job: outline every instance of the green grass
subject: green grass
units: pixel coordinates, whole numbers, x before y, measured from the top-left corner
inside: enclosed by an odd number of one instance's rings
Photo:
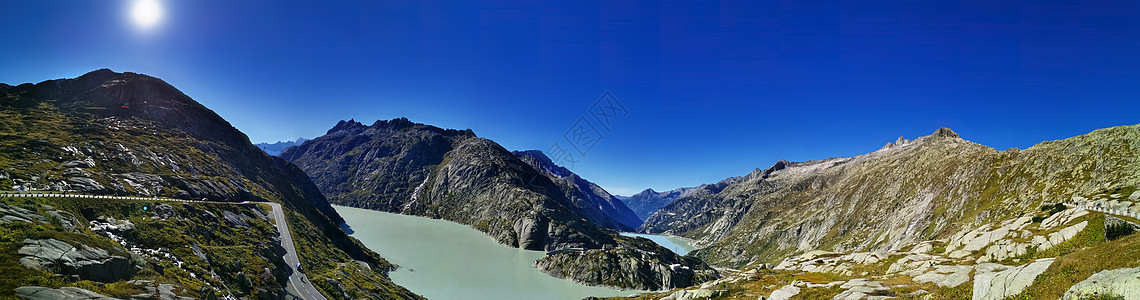
[[[1048,269],[1037,277],[1032,284],[1017,299],[1059,299],[1068,288],[1098,272],[1111,269],[1140,267],[1140,260],[1135,259],[1140,256],[1140,235],[1130,235],[1114,241],[1106,242],[1103,238],[1103,225],[1095,226],[1090,222],[1089,226],[1079,235],[1086,235],[1080,240],[1074,238],[1067,247]],[[1101,234],[1099,239],[1092,235],[1097,234]],[[1096,218],[1103,221],[1103,215]]]
[[[250,227],[245,229],[226,226],[225,220],[221,218],[223,210],[253,216],[249,206],[206,204],[172,204],[177,217],[165,220],[153,219],[140,207],[157,203],[143,201],[75,199],[71,198],[2,198],[5,204],[31,209],[45,216],[42,206],[46,204],[74,215],[79,221],[78,232],[65,231],[54,222],[48,224],[13,222],[0,224],[0,290],[11,291],[17,287],[30,285],[51,287],[74,286],[116,297],[126,297],[144,292],[141,288],[125,282],[134,279],[154,280],[159,283],[173,283],[181,285],[181,295],[193,297],[222,296],[202,294],[202,287],[208,284],[231,291],[238,296],[258,297],[256,289],[279,290],[282,284],[276,280],[257,280],[245,285],[242,277],[248,274],[260,275],[265,268],[276,269],[270,249],[272,236],[276,234],[271,224],[264,220],[247,218]],[[77,246],[84,245],[107,250],[113,254],[128,257],[132,255],[116,242],[92,232],[85,226],[91,216],[106,216],[135,223],[135,229],[124,236],[133,245],[151,249],[167,248],[185,263],[180,268],[168,260],[148,260],[145,268],[133,277],[122,281],[101,283],[85,280],[76,281],[20,266],[17,252],[25,239],[57,239]],[[189,248],[195,244],[202,246],[206,259],[194,255]],[[219,278],[209,277],[212,270]],[[190,272],[196,273],[197,278],[191,277]]]

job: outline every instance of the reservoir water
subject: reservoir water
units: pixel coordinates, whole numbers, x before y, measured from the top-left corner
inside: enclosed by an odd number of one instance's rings
[[[667,236],[646,234],[632,233],[625,232],[620,234],[624,236],[639,237],[647,238],[679,255],[684,255],[696,249],[686,241],[680,238],[673,236]]]
[[[502,245],[483,233],[465,225],[446,221],[339,206],[333,207],[344,218],[351,230],[350,234],[369,248],[401,268],[389,274],[394,282],[430,299],[581,299],[588,296],[608,297],[615,296],[628,296],[642,291],[620,290],[588,286],[550,276],[533,267],[533,262],[543,257],[545,252],[523,250]]]

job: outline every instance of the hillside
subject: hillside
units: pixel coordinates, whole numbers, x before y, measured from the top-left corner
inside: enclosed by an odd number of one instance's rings
[[[911,140],[901,138],[877,151],[855,157],[803,162],[779,162],[765,170],[757,170],[720,190],[706,189],[678,199],[649,218],[641,229],[646,232],[676,234],[697,240],[703,247],[695,255],[717,265],[739,266],[751,263],[775,263],[791,255],[816,250],[843,252],[870,251],[896,251],[923,241],[949,238],[956,233],[985,224],[1033,213],[1044,203],[1065,201],[1074,196],[1097,193],[1107,190],[1120,190],[1126,195],[1140,184],[1140,125],[1102,129],[1077,137],[1041,143],[1025,150],[1012,149],[1000,151],[964,140],[951,130],[943,128],[931,135]]]
[[[271,201],[283,204],[308,276],[331,298],[354,298],[366,296],[417,297],[387,279],[386,272],[393,266],[336,227],[342,221],[309,179],[300,169],[284,160],[267,155],[250,143],[247,137],[219,116],[160,79],[135,73],[117,73],[103,68],[76,78],[0,87],[0,189],[68,191],[81,194],[155,196],[185,199],[209,199],[215,201]],[[225,297],[230,291],[216,285],[230,282],[205,282],[191,274],[178,273],[141,278],[176,285],[183,295],[194,297]],[[176,226],[208,230],[198,238],[175,238],[167,248],[188,248],[193,243],[209,244],[211,224],[203,224],[188,216]],[[273,242],[264,235],[237,236],[236,243],[268,249]],[[103,211],[70,211],[81,225],[101,217]],[[105,212],[109,216],[141,224],[140,215],[124,212]],[[16,225],[5,223],[11,234],[43,227]],[[33,202],[21,204],[34,212],[54,204]],[[81,228],[72,232],[95,240],[107,239]],[[218,264],[208,264],[199,272],[225,273]],[[100,284],[120,284],[135,277],[120,277]],[[202,290],[190,289],[188,285],[213,284],[213,289]],[[83,276],[53,284],[74,286]],[[192,259],[176,251],[173,255],[184,262]],[[269,294],[278,293],[271,284],[263,286]],[[206,257],[225,254],[204,249]],[[172,235],[179,233],[172,227],[161,232]],[[274,261],[273,254],[260,254],[265,260]],[[366,262],[372,268],[364,268],[353,261]],[[202,221],[217,222],[216,218],[204,217]],[[289,266],[274,265],[271,269],[285,269]],[[237,211],[248,216],[256,214],[250,211]],[[16,278],[17,282],[30,278]]]
[[[685,289],[638,295],[634,299],[848,299],[963,299],[986,300],[1019,299],[1131,299],[1139,297],[1140,243],[1140,180],[1137,169],[1140,147],[1140,125],[1109,128],[1058,141],[1043,142],[1028,149],[1000,151],[964,140],[950,129],[939,129],[932,135],[910,140],[901,138],[870,154],[805,162],[781,161],[769,168],[694,191],[658,211],[643,225],[642,230],[684,235],[706,245],[695,255],[722,266],[731,266],[741,271],[727,270],[723,278]]]
[[[566,272],[591,262],[579,261],[574,254],[549,255],[538,263],[539,267],[555,276],[571,278],[589,284],[645,289],[682,286],[711,279],[716,273],[698,260],[683,258],[654,244],[618,235],[614,230],[630,230],[628,223],[636,220],[624,205],[596,186],[537,156],[511,153],[491,140],[478,137],[470,130],[443,129],[402,119],[379,121],[369,126],[351,120],[339,122],[323,136],[285,150],[280,156],[303,168],[333,204],[442,219],[469,225],[489,235],[501,244],[524,249],[552,251],[574,248],[590,249],[609,254],[628,268],[590,268],[575,272]],[[671,263],[684,263],[688,269],[668,268]]]

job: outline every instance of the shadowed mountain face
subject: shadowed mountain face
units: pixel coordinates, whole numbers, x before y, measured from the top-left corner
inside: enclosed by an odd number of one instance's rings
[[[114,72],[103,68],[73,79],[50,80],[39,83],[0,87],[0,133],[0,163],[3,189],[54,190],[98,194],[136,195],[223,201],[272,201],[284,204],[290,217],[296,217],[290,225],[297,228],[313,228],[324,235],[294,234],[298,241],[298,251],[321,261],[311,266],[315,271],[332,271],[338,262],[365,261],[386,271],[391,265],[339,230],[337,224],[342,221],[317,188],[300,169],[285,160],[267,155],[250,143],[247,137],[218,115],[160,79],[140,74]],[[383,275],[367,271],[376,281],[371,288],[361,288],[348,281],[341,281],[353,295],[415,296],[392,283]],[[343,280],[315,275],[312,280]]]
[[[1114,188],[1136,188],[1140,179],[1140,124],[1096,130],[1088,134],[1058,141],[1044,142],[1025,150],[1012,149],[1000,151],[964,140],[951,130],[943,128],[931,135],[913,140],[900,139],[875,152],[854,157],[804,162],[780,162],[765,170],[757,170],[720,188],[702,188],[680,198],[651,215],[641,228],[645,232],[676,234],[694,239],[704,247],[694,254],[717,265],[736,266],[758,261],[773,263],[792,254],[817,249],[844,252],[876,250],[895,250],[915,242],[948,237],[963,227],[1012,218],[1033,210],[1045,202],[1065,201],[1071,197]]]
[[[642,289],[655,289],[687,286],[716,278],[718,274],[698,259],[679,256],[645,239],[620,236],[614,230],[632,230],[639,222],[627,207],[599,187],[550,162],[541,152],[533,151],[512,153],[490,140],[477,137],[469,130],[449,130],[412,122],[404,118],[378,122],[368,126],[352,120],[340,122],[324,135],[282,152],[281,156],[304,169],[334,204],[442,219],[469,225],[489,235],[502,244],[530,250],[564,250],[568,248],[581,248],[590,256],[580,256],[577,251],[559,251],[536,262],[536,267],[553,276],[568,278],[587,284]]]
[[[293,162],[306,171],[334,204],[398,213],[440,218],[471,225],[491,235],[504,244],[527,249],[550,250],[568,247],[597,248],[614,242],[602,227],[618,230],[630,230],[634,228],[609,216],[592,201],[605,201],[611,199],[592,199],[584,195],[569,181],[561,185],[551,180],[564,178],[544,169],[540,171],[527,162],[490,140],[477,137],[469,130],[447,130],[402,119],[378,121],[369,127],[352,120],[340,122],[324,135],[284,151],[280,156]],[[522,156],[533,161],[534,157]]]
[[[515,151],[514,154],[537,170],[559,186],[566,196],[586,218],[605,227],[617,229],[623,231],[631,231],[641,225],[641,220],[621,201],[597,185],[582,178],[565,168],[554,164],[543,152],[536,150]]]

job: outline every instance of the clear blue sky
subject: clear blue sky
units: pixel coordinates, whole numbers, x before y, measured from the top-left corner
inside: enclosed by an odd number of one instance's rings
[[[448,128],[468,128],[513,150],[549,148],[608,89],[629,111],[572,170],[620,195],[650,187],[661,190],[712,182],[768,166],[779,159],[806,160],[867,153],[900,136],[913,138],[947,125],[969,140],[1002,149],[1082,134],[1097,128],[1140,123],[1140,2],[1130,0],[1058,1],[971,0],[967,1],[420,1],[159,1],[163,17],[145,29],[130,17],[133,1],[3,1],[0,82],[14,84],[77,76],[100,67],[160,76],[227,119],[256,142],[319,136],[342,118],[365,122],[400,117]]]

